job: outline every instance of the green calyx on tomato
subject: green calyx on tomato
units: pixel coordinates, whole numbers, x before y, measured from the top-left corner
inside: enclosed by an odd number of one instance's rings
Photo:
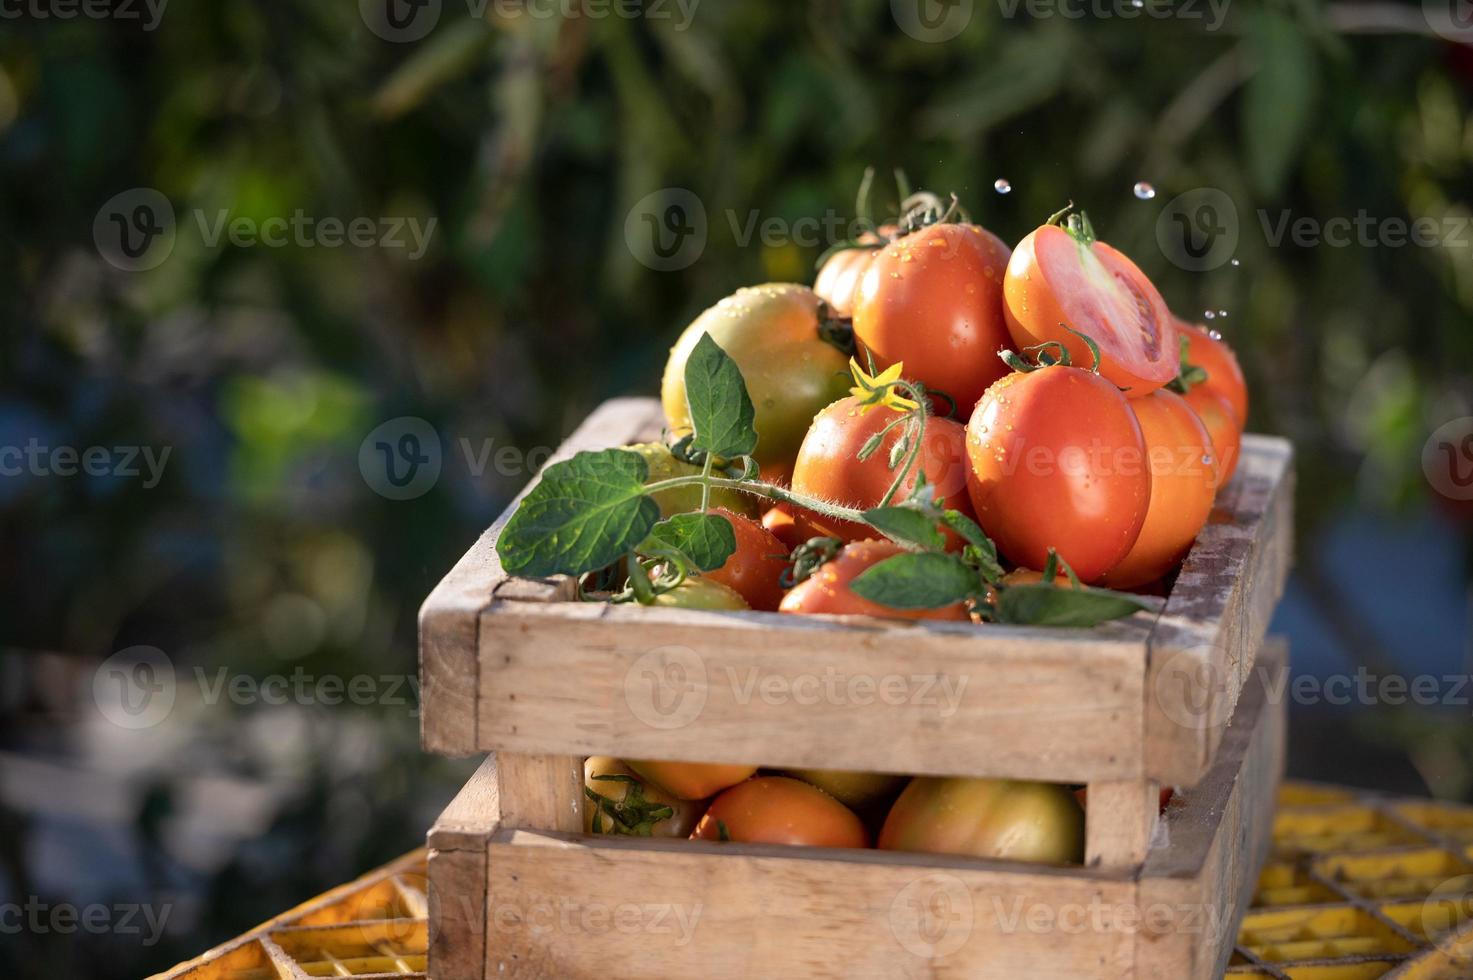
[[[624,588],[612,598],[646,604],[728,609],[746,606],[737,593],[698,573],[720,569],[737,550],[732,521],[709,510],[720,490],[789,504],[834,520],[865,524],[899,545],[898,552],[865,569],[851,584],[856,596],[894,610],[927,610],[985,601],[990,586],[1003,576],[993,541],[969,515],[938,504],[936,490],[916,464],[926,435],[928,398],[922,386],[902,379],[900,363],[873,377],[855,368],[854,394],[865,410],[887,408],[900,413],[903,436],[889,452],[894,476],[878,505],[862,509],[798,493],[760,479],[755,454],[759,450],[761,418],[738,362],[706,332],[687,345],[681,390],[689,426],[688,450],[704,454],[699,468],[650,449],[585,451],[548,467],[501,532],[495,547],[507,572],[531,576],[600,574],[607,579],[610,566],[623,566]],[[661,505],[671,491],[685,491],[698,510],[664,516]],[[1111,605],[1091,601],[1089,610],[1111,619],[1143,607],[1124,597]],[[1059,590],[1059,603],[1078,604],[1079,590]],[[946,552],[949,534],[965,542],[959,553]],[[1069,621],[1089,625],[1090,616],[1076,610]],[[902,485],[910,488],[903,502],[895,502]]]
[[[583,808],[585,833],[648,837],[655,836],[687,837],[699,816],[696,808],[665,793],[642,780],[620,761],[609,757],[589,757],[584,764],[584,794],[588,804]]]

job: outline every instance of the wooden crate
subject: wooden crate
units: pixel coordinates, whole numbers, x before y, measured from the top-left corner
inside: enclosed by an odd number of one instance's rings
[[[590,755],[899,773],[1018,778],[1088,785],[1094,814],[1086,833],[1090,865],[1138,868],[1155,824],[1156,785],[1194,786],[1208,770],[1285,581],[1292,549],[1292,451],[1285,440],[1246,435],[1240,465],[1159,609],[1087,631],[846,617],[801,617],[762,612],[726,613],[575,602],[573,581],[511,578],[502,571],[493,547],[514,503],[430,595],[421,612],[422,735],[426,749],[450,755],[497,751],[501,780],[523,784],[512,806],[520,826],[541,830],[576,830],[581,792],[580,759]],[[654,399],[620,399],[602,405],[553,457],[658,437],[663,417]]]
[[[509,780],[491,757],[430,832],[430,976],[436,980],[655,977],[1017,978],[1156,977],[1183,980],[1221,976],[1270,838],[1274,789],[1282,768],[1285,703],[1270,703],[1257,671],[1243,692],[1214,762],[1198,785],[1169,807],[1141,869],[1046,866],[872,850],[834,850],[688,841],[595,837],[525,827],[526,811],[504,797],[549,786],[548,774],[518,769]],[[1274,644],[1260,658],[1268,669],[1283,664],[1282,648]]]

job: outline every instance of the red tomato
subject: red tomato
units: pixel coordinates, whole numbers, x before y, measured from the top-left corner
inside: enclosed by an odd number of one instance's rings
[[[1248,395],[1246,381],[1236,356],[1218,333],[1198,325],[1191,325],[1177,321],[1180,332],[1188,341],[1186,356],[1188,362],[1202,368],[1207,374],[1206,380],[1193,388],[1203,388],[1223,394],[1231,407],[1240,431],[1245,427],[1248,416]]]
[[[1008,559],[1027,568],[1044,568],[1052,546],[1084,582],[1096,580],[1127,555],[1145,520],[1151,492],[1151,477],[1144,463],[1145,441],[1130,404],[1115,386],[1100,376],[1080,368],[1057,366],[1009,375],[991,387],[978,404],[968,424],[967,447],[970,463],[968,486],[978,521]]]
[[[873,258],[854,297],[853,327],[857,343],[882,368],[904,361],[905,375],[953,398],[959,411],[965,413],[987,387],[1008,370],[997,354],[1009,344],[1002,309],[1002,279],[1011,252],[1000,239],[976,225],[935,224],[889,244]]]
[[[794,467],[792,488],[797,493],[862,509],[878,505],[898,472],[888,467],[889,453],[900,437],[904,422],[885,436],[879,449],[863,461],[857,455],[865,443],[898,417],[896,411],[879,405],[862,412],[859,397],[851,396],[832,403],[816,416],[801,445]],[[927,418],[917,465],[946,507],[971,515],[971,505],[966,493],[965,430],[960,423],[934,416]],[[853,542],[876,535],[874,529],[861,523],[838,520],[804,510],[795,512],[805,536],[826,535]],[[897,503],[904,500],[916,483],[914,470],[892,500]],[[956,548],[961,548],[961,539],[953,538]]]
[[[677,798],[685,800],[705,799],[724,789],[746,780],[756,772],[757,766],[641,760],[624,760],[626,765],[641,777]]]
[[[1241,449],[1241,430],[1227,395],[1200,384],[1192,387],[1184,397],[1203,423],[1211,438],[1214,453],[1219,465],[1219,488],[1230,481],[1236,469]]]
[[[853,248],[834,253],[820,269],[813,288],[815,293],[826,302],[834,315],[840,317],[852,316],[854,295],[861,279],[883,244],[882,237],[871,232],[865,232],[858,237],[859,242],[875,247]],[[880,232],[887,238],[891,237],[898,231],[893,224],[880,227]]]
[[[1146,518],[1129,553],[1104,576],[1103,583],[1111,588],[1128,589],[1159,579],[1181,561],[1210,515],[1219,475],[1210,437],[1198,416],[1181,396],[1164,389],[1131,402],[1145,439],[1151,480],[1150,501]]]
[[[1027,235],[1012,254],[1004,282],[1006,320],[1013,342],[1022,348],[1053,341],[1068,347],[1074,364],[1089,368],[1093,359],[1086,343],[1065,326],[1093,338],[1101,353],[1100,373],[1133,398],[1143,396],[1171,381],[1179,373],[1180,350],[1175,321],[1156,288],[1129,258],[1103,242],[1094,241],[1082,216],[1073,215],[1071,229],[1047,224]]]
[[[864,848],[869,846],[869,836],[859,818],[845,806],[821,790],[799,780],[786,777],[761,777],[744,782],[725,791],[713,801],[691,835],[691,839],[714,840],[817,847]]]
[[[789,591],[780,605],[780,612],[799,614],[856,614],[909,619],[967,620],[969,616],[964,602],[938,609],[906,610],[881,605],[858,596],[849,589],[849,583],[871,565],[905,551],[899,544],[886,540],[867,540],[848,544],[842,548],[837,557],[823,565],[809,577]]]
[[[713,508],[710,512],[726,518],[732,525],[736,540],[736,549],[721,568],[703,574],[705,578],[714,579],[739,593],[753,609],[776,611],[784,593],[779,579],[787,566],[788,548],[764,526],[749,518],[722,508]]]
[[[766,511],[762,518],[762,525],[790,551],[802,543],[803,539],[794,519],[792,506],[786,503],[780,503]]]
[[[1078,802],[1065,788],[1054,784],[995,779],[916,777],[893,805],[880,834],[877,846],[883,849],[1050,863],[1080,863],[1084,856],[1084,814]]]

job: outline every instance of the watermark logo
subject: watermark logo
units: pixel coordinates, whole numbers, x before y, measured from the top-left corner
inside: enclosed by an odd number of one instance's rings
[[[1473,500],[1473,417],[1461,417],[1445,423],[1434,431],[1424,446],[1422,454],[1423,471],[1431,487],[1437,492],[1450,500],[1461,501]]]
[[[154,269],[168,259],[174,249],[176,234],[176,216],[171,202],[157,189],[146,187],[137,187],[118,193],[104,203],[95,216],[93,226],[93,239],[99,253],[108,263],[123,271],[134,272]]]
[[[1446,40],[1466,44],[1473,43],[1473,0],[1423,0],[1422,5],[1424,19],[1430,28],[1437,34]]]
[[[424,38],[438,23],[442,9],[442,0],[358,0],[360,17],[371,32],[383,40],[396,43],[410,43]]]
[[[1227,724],[1230,695],[1227,671],[1219,666],[1209,647],[1177,651],[1155,671],[1152,683],[1153,695],[1160,710],[1168,719],[1185,729],[1199,731],[1218,729]]]
[[[692,191],[682,188],[662,188],[643,197],[633,206],[626,217],[624,232],[627,247],[640,263],[655,271],[677,271],[687,268],[696,262],[704,252],[708,236],[707,214],[703,203]]]
[[[1156,237],[1158,245],[1167,259],[1183,270],[1197,272],[1214,270],[1226,264],[1236,251],[1239,239],[1239,221],[1236,206],[1226,193],[1216,188],[1197,188],[1175,196],[1163,209],[1156,222]]]
[[[891,0],[890,4],[893,18],[904,33],[919,41],[927,43],[942,43],[952,40],[961,34],[971,22],[974,12],[974,0]]]
[[[624,682],[625,699],[631,711],[640,721],[658,730],[672,730],[686,727],[699,718],[707,702],[707,669],[702,659],[692,648],[676,645],[654,648],[640,656],[626,672]]]
[[[442,450],[439,435],[429,422],[420,417],[404,416],[384,422],[369,433],[360,445],[358,459],[360,472],[369,487],[384,498],[400,501],[418,498],[427,492],[438,482],[442,464]]]
[[[907,952],[924,959],[936,959],[956,953],[965,945],[972,933],[975,915],[971,893],[958,877],[944,872],[933,872],[910,882],[897,893],[891,904],[889,919],[892,934]]]
[[[176,695],[176,679],[172,661],[163,651],[151,646],[134,646],[115,653],[101,664],[93,677],[93,699],[98,709],[107,720],[121,728],[136,730],[151,728],[166,719],[173,707]]]
[[[1462,964],[1473,962],[1473,875],[1462,875],[1441,883],[1425,899],[1421,912],[1421,919],[1425,932],[1451,954],[1455,962]],[[1462,930],[1453,941],[1442,940],[1443,935]]]

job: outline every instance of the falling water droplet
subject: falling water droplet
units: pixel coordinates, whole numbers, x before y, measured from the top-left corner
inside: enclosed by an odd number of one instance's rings
[[[1204,315],[1205,319],[1210,320],[1215,319],[1216,315],[1215,311],[1211,310],[1205,310]]]
[[[1010,182],[1004,178],[998,178],[994,183],[994,189],[998,194],[1009,194],[1012,188]]]
[[[1234,267],[1240,267],[1241,263],[1239,259],[1233,258],[1230,263]]]
[[[1220,309],[1216,312],[1219,318],[1228,318],[1229,312],[1224,309]]]
[[[1208,335],[1212,340],[1220,341],[1224,338],[1220,331],[1214,330],[1209,330]]]
[[[1134,195],[1139,199],[1144,200],[1149,200],[1155,197],[1156,191],[1153,185],[1145,181],[1140,181],[1135,184],[1133,188]]]

